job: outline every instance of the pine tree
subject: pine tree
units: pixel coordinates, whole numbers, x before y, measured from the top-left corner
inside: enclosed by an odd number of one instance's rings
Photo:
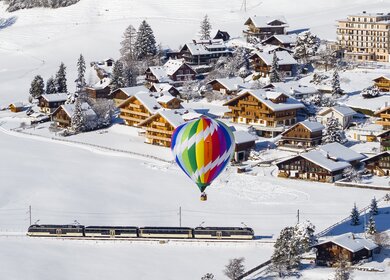
[[[320,44],[320,41],[318,37],[310,32],[311,31],[306,31],[304,32],[303,32],[298,35],[294,50],[294,58],[300,61],[305,64],[307,64],[308,63],[310,58],[314,56],[316,54]]]
[[[31,86],[29,92],[31,97],[35,99],[39,97],[43,94],[44,94],[44,83],[43,78],[39,75],[36,75],[31,83]]]
[[[46,85],[46,89],[45,93],[48,94],[52,94],[56,93],[56,89],[55,82],[53,77],[51,77],[47,80]]]
[[[378,215],[378,207],[376,198],[374,197],[371,201],[370,207],[370,211],[371,215]]]
[[[126,87],[130,87],[135,86],[137,82],[136,79],[136,70],[130,65],[131,66],[126,66],[124,70],[124,86]]]
[[[354,204],[354,206],[351,212],[350,219],[351,217],[351,225],[355,226],[360,224],[360,221],[358,209],[356,206],[356,204]]]
[[[278,60],[276,53],[275,51],[273,54],[273,59],[271,68],[269,76],[270,78],[270,82],[273,83],[277,82],[281,82],[281,78],[278,69],[279,69]]]
[[[243,263],[245,259],[243,258],[234,258],[236,259],[231,259],[228,264],[228,265],[225,266],[224,274],[230,279],[235,280],[245,272],[245,268],[243,264]]]
[[[66,93],[67,91],[67,85],[66,72],[66,68],[63,62],[61,62],[58,72],[56,74],[55,80],[56,92],[59,93]]]
[[[85,117],[84,113],[82,109],[82,104],[80,98],[77,98],[75,103],[75,107],[73,116],[71,118],[71,127],[74,132],[77,133],[84,131],[85,127]]]
[[[375,221],[373,215],[370,215],[370,216],[366,229],[366,233],[370,235],[374,235],[377,232],[376,227]]]
[[[111,84],[111,90],[113,91],[119,88],[121,88],[125,87],[125,82],[123,65],[121,61],[119,60],[117,60],[114,65],[113,70]]]
[[[212,27],[208,17],[206,14],[201,22],[200,29],[200,39],[203,40],[209,40],[211,39],[211,35],[210,35]]]
[[[336,142],[340,143],[344,143],[347,141],[346,138],[345,134],[337,118],[332,117],[330,118],[329,118],[325,126],[324,134],[322,140],[324,144]]]
[[[123,39],[121,43],[121,47],[120,51],[121,55],[121,59],[127,67],[135,58],[135,48],[137,37],[137,32],[135,28],[131,25],[129,25],[125,31],[123,35]]]
[[[153,56],[157,54],[157,49],[155,37],[151,28],[149,24],[144,20],[140,25],[138,30],[137,33],[137,37],[134,48],[137,59],[142,59],[147,58]]]
[[[340,79],[337,68],[336,68],[333,73],[332,82],[332,96],[337,97],[338,97],[344,92],[341,90],[340,83]]]
[[[80,56],[77,62],[77,75],[76,84],[77,92],[81,92],[85,87],[86,86],[85,75],[86,67],[84,58],[82,54],[80,54]]]

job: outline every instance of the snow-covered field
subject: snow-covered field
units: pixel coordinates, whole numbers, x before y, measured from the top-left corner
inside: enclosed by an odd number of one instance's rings
[[[257,168],[250,175],[237,173],[232,167],[218,179],[208,192],[209,200],[205,203],[199,201],[199,191],[181,172],[177,166],[148,158],[40,138],[0,131],[0,231],[24,232],[28,225],[27,206],[32,205],[34,221],[39,219],[41,223],[71,223],[77,219],[81,224],[179,225],[178,209],[182,206],[182,225],[191,227],[199,225],[240,226],[247,224],[255,229],[256,234],[268,241],[284,227],[295,223],[298,208],[301,220],[310,219],[319,231],[347,216],[354,202],[360,207],[366,206],[373,196],[380,197],[384,195],[384,191],[378,191],[337,187],[327,184],[280,179],[275,177],[275,167]],[[82,52],[87,62],[117,56],[122,33],[130,23],[136,27],[144,18],[152,25],[158,41],[173,48],[190,40],[197,31],[201,19],[207,12],[215,28],[225,29],[235,36],[241,35],[244,19],[253,14],[285,15],[293,29],[309,27],[322,38],[335,39],[335,20],[354,12],[375,8],[379,11],[390,10],[390,1],[340,0],[297,1],[283,0],[248,1],[248,12],[240,11],[241,1],[177,1],[81,0],[77,5],[57,10],[36,9],[7,13],[0,3],[0,18],[17,17],[16,24],[0,31],[0,108],[14,101],[26,101],[31,79],[39,73],[46,79],[55,73],[62,60],[68,67],[68,82],[71,90],[75,77],[76,59]],[[46,240],[14,236],[0,236],[0,263],[1,279],[89,279],[118,278],[124,275],[129,279],[198,279],[207,272],[213,272],[218,279],[223,279],[222,270],[230,258],[245,256],[248,269],[269,258],[273,245],[260,243],[221,245],[176,243],[172,244]],[[118,143],[110,143],[105,135],[94,133],[78,136],[80,142],[91,141],[100,136],[103,144],[122,149],[126,139],[136,139],[136,132],[124,132],[119,128],[112,128]],[[138,141],[127,145],[141,153],[156,154],[168,158],[169,150],[142,144]],[[195,104],[215,114],[221,114],[220,107]],[[326,273],[307,274],[306,279],[327,279]],[[370,279],[371,274],[359,273],[355,279]],[[8,121],[4,125],[7,130],[13,119],[1,114]],[[351,81],[350,92],[355,90]]]

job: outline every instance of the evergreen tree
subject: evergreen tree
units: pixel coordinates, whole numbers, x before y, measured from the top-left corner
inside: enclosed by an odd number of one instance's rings
[[[378,215],[378,207],[376,198],[374,197],[371,201],[370,207],[370,211],[371,215]]]
[[[200,279],[203,280],[215,280],[214,275],[211,273],[207,273]]]
[[[137,81],[136,80],[136,70],[130,65],[131,66],[126,66],[124,70],[124,85],[125,87],[129,87],[136,86]]]
[[[138,59],[142,59],[147,58],[153,56],[157,54],[157,49],[155,37],[151,28],[149,24],[144,20],[140,25],[138,30],[137,32],[137,36],[134,48],[136,58]]]
[[[85,75],[86,67],[84,58],[82,54],[80,54],[80,56],[77,62],[77,75],[76,84],[77,92],[81,92],[85,87],[86,86]]]
[[[340,79],[337,68],[334,71],[332,79],[332,96],[336,97],[340,96],[343,92],[341,89],[340,84]]]
[[[125,82],[123,65],[121,61],[119,60],[117,60],[114,65],[112,76],[111,85],[111,89],[112,91],[125,86]]]
[[[370,216],[366,229],[366,233],[370,235],[374,235],[377,232],[376,227],[375,221],[373,215],[370,215]]]
[[[273,59],[271,68],[269,76],[270,80],[271,83],[280,82],[281,82],[281,78],[278,69],[279,71],[278,59],[275,51],[273,54]]]
[[[51,77],[47,80],[46,85],[46,89],[45,93],[48,94],[52,94],[56,93],[56,89],[55,82],[53,77]]]
[[[350,182],[354,182],[358,183],[361,182],[362,178],[362,175],[360,171],[355,169],[354,167],[349,167],[343,170],[343,178],[347,178],[345,179]]]
[[[351,225],[355,226],[360,224],[360,221],[358,209],[356,206],[356,204],[354,204],[354,206],[351,212],[350,219],[351,217]]]
[[[129,25],[125,31],[123,35],[123,39],[121,43],[121,47],[120,51],[121,55],[121,59],[127,67],[135,58],[135,48],[137,37],[137,32],[135,28],[131,25]]]
[[[333,279],[336,280],[348,280],[352,279],[351,270],[351,269],[346,258],[341,258],[338,262],[336,268],[335,274]]]
[[[32,99],[35,99],[39,97],[43,94],[44,94],[44,83],[43,78],[39,75],[36,75],[31,83],[31,86],[29,92]]]
[[[56,74],[54,82],[55,82],[56,90],[57,93],[66,93],[67,91],[67,85],[66,72],[66,68],[63,62],[61,62],[58,72]]]
[[[243,264],[243,263],[245,259],[243,258],[234,258],[236,259],[231,259],[228,264],[228,265],[225,266],[224,274],[230,279],[235,280],[245,272],[245,268]]]
[[[347,142],[345,134],[337,118],[332,117],[330,118],[329,118],[325,126],[324,134],[322,140],[324,144],[336,142],[344,144],[343,143]]]
[[[74,132],[77,133],[81,132],[85,130],[85,117],[84,113],[82,109],[82,103],[80,99],[81,98],[77,98],[75,104],[74,114],[72,115],[71,120],[71,127]]]
[[[206,14],[201,22],[200,29],[200,39],[203,40],[209,40],[211,39],[211,35],[210,35],[212,27],[208,17]]]
[[[294,50],[294,58],[298,60],[302,63],[307,64],[308,63],[310,58],[314,56],[315,56],[320,45],[320,41],[318,37],[310,32],[311,31],[306,31],[304,32],[303,32],[298,35]]]

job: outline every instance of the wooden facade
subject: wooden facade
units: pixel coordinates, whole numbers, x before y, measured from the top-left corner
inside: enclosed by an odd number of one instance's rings
[[[270,64],[264,61],[259,55],[255,54],[253,54],[250,58],[251,65],[253,70],[259,73],[260,73],[261,77],[268,77],[271,70],[272,64]],[[294,64],[288,64],[286,65],[280,64],[278,70],[279,72],[283,72],[287,76],[291,76],[293,72],[294,68]]]
[[[380,140],[380,145],[381,151],[390,151],[390,130],[389,130],[382,133],[377,136]]]
[[[322,138],[322,130],[312,131],[300,122],[289,129],[282,133],[281,139],[278,143],[279,146],[285,146],[303,148],[308,148],[317,146],[321,144]]]
[[[181,106],[182,100],[179,99],[175,97],[171,99],[168,101],[163,100],[165,99],[157,99],[158,103],[164,108],[169,109],[178,109],[183,107]]]
[[[24,107],[25,106],[21,103],[16,102],[18,103],[13,103],[9,105],[9,109],[10,111],[15,113],[23,111]]]
[[[61,105],[58,109],[53,112],[52,117],[52,121],[55,122],[58,127],[67,128],[71,126],[71,115],[70,117]]]
[[[363,161],[365,164],[365,168],[370,171],[373,175],[382,176],[390,176],[390,151],[386,151],[371,157],[364,160]]]
[[[169,123],[167,119],[162,116],[161,114],[157,113],[151,117],[139,124],[139,126],[145,129],[145,138],[146,138],[145,142],[154,145],[158,145],[166,147],[171,147],[171,138],[174,131],[176,127]]]
[[[375,82],[375,86],[377,86],[381,92],[382,91],[389,92],[390,90],[390,77],[381,76],[373,80]]]
[[[111,98],[110,94],[111,90],[110,86],[107,86],[103,88],[99,88],[87,87],[85,89],[88,96],[93,99],[98,99],[100,98],[109,99]]]
[[[178,83],[191,80],[195,80],[196,78],[196,73],[188,64],[184,63],[179,67],[172,73],[168,73],[168,70],[166,66],[159,66],[149,67],[145,72],[145,80],[151,83],[162,83],[166,82],[171,83],[171,82],[176,83]],[[158,76],[154,73],[158,72],[159,74],[163,73],[162,76]]]
[[[255,21],[256,17],[254,19],[250,18],[243,24],[247,26],[247,30],[242,31],[246,37],[253,37],[258,38],[261,40],[263,40],[273,35],[278,34],[286,34],[286,23],[281,21],[277,19],[267,22],[264,26],[258,26]]]
[[[135,96],[131,96],[119,105],[118,108],[120,109],[120,113],[119,117],[124,121],[126,125],[132,126],[136,126],[141,122],[145,120],[155,113],[151,111]],[[155,108],[158,109],[160,108]]]
[[[390,106],[388,106],[384,108],[376,112],[375,111],[375,116],[380,118],[376,122],[376,124],[381,125],[382,125],[384,130],[386,130],[390,129]]]
[[[38,105],[40,108],[41,112],[48,114],[49,114],[53,113],[56,109],[65,103],[67,99],[66,94],[52,94],[50,95],[43,95],[38,98]]]

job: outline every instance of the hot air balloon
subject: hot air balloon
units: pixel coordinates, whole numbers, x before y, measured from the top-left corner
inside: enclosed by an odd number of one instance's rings
[[[207,200],[207,196],[205,190],[212,182],[225,168],[230,161],[234,153],[235,146],[233,134],[227,126],[221,122],[207,117],[202,117],[188,122],[176,128],[172,136],[171,149],[178,165],[191,180],[195,182],[202,193],[201,198],[202,201]]]

